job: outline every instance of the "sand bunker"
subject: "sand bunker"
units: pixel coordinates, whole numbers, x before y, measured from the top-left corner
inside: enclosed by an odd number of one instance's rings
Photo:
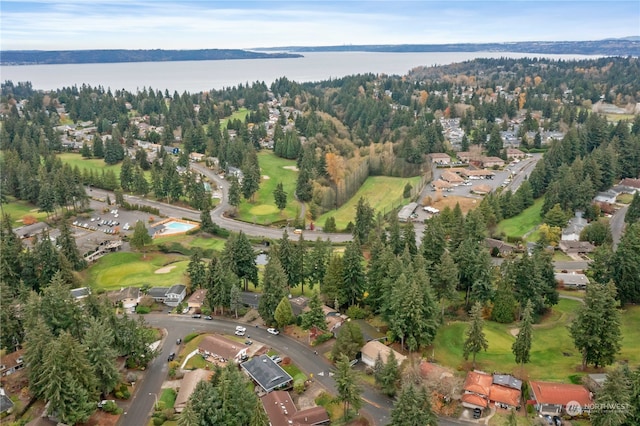
[[[299,169],[295,166],[283,166],[284,169],[295,171],[299,171]]]
[[[155,273],[156,274],[164,274],[168,273],[177,266],[175,265],[169,265],[156,270]]]
[[[271,178],[267,175],[262,175],[262,179],[265,180],[267,180]]]
[[[515,337],[517,337],[518,334],[520,329],[518,328],[514,328],[510,329],[510,334]]]

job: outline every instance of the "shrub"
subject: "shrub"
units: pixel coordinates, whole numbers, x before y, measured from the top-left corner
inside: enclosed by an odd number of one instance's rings
[[[332,233],[336,232],[336,224],[335,219],[332,215],[326,219],[323,230],[328,233]]]
[[[317,345],[321,344],[333,338],[333,334],[331,333],[325,333],[320,335],[316,338],[315,343]]]
[[[150,313],[151,309],[151,307],[138,305],[135,310],[137,314],[146,314]]]
[[[102,407],[103,411],[107,412],[108,413],[116,413],[118,410],[119,409],[115,401],[107,401]]]
[[[127,382],[131,383],[136,382],[138,378],[137,374],[133,372],[128,372],[126,378]]]
[[[187,335],[186,335],[183,340],[184,343],[188,343],[189,342],[199,335],[199,333],[191,333]]]
[[[160,416],[162,417],[153,417],[153,425],[156,426],[161,426],[167,420],[163,417],[165,416]]]
[[[349,318],[356,319],[364,319],[368,316],[368,312],[366,310],[355,305],[353,305],[348,308],[346,313]]]
[[[300,395],[301,394],[305,391],[305,384],[304,380],[297,380],[294,384],[294,391],[298,394]]]

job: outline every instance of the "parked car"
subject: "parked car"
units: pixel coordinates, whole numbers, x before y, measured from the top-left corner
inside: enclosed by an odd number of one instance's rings
[[[212,320],[212,316],[208,315],[203,318],[206,320]]]
[[[168,362],[170,362],[174,360],[175,358],[175,354],[173,351],[168,357]]]
[[[236,330],[234,334],[238,336],[243,336],[245,335],[245,331]]]
[[[179,345],[182,343],[182,339],[180,338],[179,337],[176,341],[176,344]]]
[[[267,330],[270,334],[277,335],[279,334],[279,331],[277,329],[273,328],[268,328]]]
[[[474,408],[473,411],[473,417],[474,419],[478,419],[480,418],[482,414],[482,410],[478,408]]]
[[[246,332],[246,327],[240,326],[236,326],[236,331],[239,331]]]
[[[247,340],[243,343],[245,343],[245,345],[249,346],[253,344],[253,341],[249,340]]]
[[[194,314],[193,313],[192,318],[200,319],[202,317],[201,314]]]
[[[280,358],[278,355],[273,355],[270,357],[275,363],[279,363],[282,362],[281,356]]]

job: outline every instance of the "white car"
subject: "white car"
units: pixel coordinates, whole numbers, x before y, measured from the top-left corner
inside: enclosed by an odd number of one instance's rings
[[[242,326],[236,326],[236,331],[246,332],[246,328]]]
[[[273,328],[268,328],[267,330],[270,334],[277,335],[279,334],[279,331],[277,329]]]
[[[235,335],[239,336],[243,336],[245,335],[245,331],[237,330],[235,331]]]

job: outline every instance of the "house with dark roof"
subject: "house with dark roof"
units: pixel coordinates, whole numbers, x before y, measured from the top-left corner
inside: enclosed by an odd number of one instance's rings
[[[141,296],[140,288],[136,287],[126,287],[116,291],[109,292],[107,296],[111,302],[115,305],[121,305],[123,309],[127,310],[135,308],[138,304],[140,300]]]
[[[573,272],[568,273],[555,273],[554,277],[557,283],[567,289],[575,289],[584,290],[589,283],[589,279],[585,274]]]
[[[147,295],[152,298],[157,302],[160,303],[164,303],[169,287],[153,287],[149,289],[148,288]]]
[[[538,413],[545,415],[558,415],[575,413],[578,409],[572,406],[566,407],[570,404],[579,404],[580,411],[587,409],[593,403],[592,396],[588,389],[581,385],[536,381],[529,381],[531,399],[535,401],[535,406]]]
[[[21,349],[14,352],[5,355],[0,358],[0,373],[2,377],[8,376],[15,373],[25,367],[24,357],[25,349]]]
[[[562,231],[561,240],[575,241],[579,241],[581,231],[585,228],[587,224],[587,220],[583,218],[583,211],[576,211],[574,218],[570,219],[567,225]]]
[[[0,413],[11,413],[14,407],[14,405],[13,401],[9,398],[4,389],[0,387]]]
[[[196,312],[200,311],[206,299],[207,289],[198,289],[190,295],[187,301],[187,305],[192,311]]]
[[[291,376],[269,357],[265,353],[240,364],[243,369],[264,391],[268,393],[279,388],[283,388],[291,384],[293,380]]]
[[[77,301],[79,301],[87,297],[91,294],[91,292],[90,288],[86,287],[83,287],[79,288],[71,289],[71,294],[73,298]]]
[[[261,401],[269,419],[270,425],[274,426],[278,425],[301,426],[312,426],[329,424],[330,420],[326,408],[317,406],[298,411],[288,391],[273,391],[261,397]]]
[[[489,238],[485,238],[485,243],[488,248],[493,251],[494,247],[498,252],[502,256],[508,255],[515,252],[517,249],[516,245],[508,244],[501,240]]]
[[[587,241],[578,241],[564,240],[559,242],[559,249],[567,254],[585,254],[593,252],[595,249],[594,245]]]

